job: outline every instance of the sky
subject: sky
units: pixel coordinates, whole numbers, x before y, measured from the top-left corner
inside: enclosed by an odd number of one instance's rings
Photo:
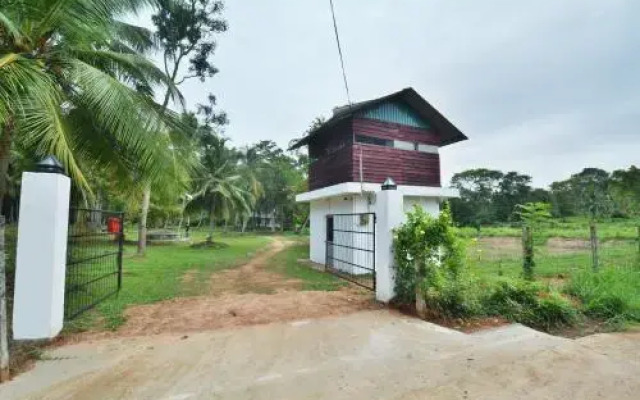
[[[640,0],[540,0],[527,2],[507,0],[334,0],[352,101],[368,100],[411,86],[470,138],[466,141],[441,148],[442,176],[446,183],[455,172],[481,167],[524,173],[533,177],[533,185],[542,187],[589,166],[611,170],[640,164]],[[226,1],[225,15],[230,29],[219,37],[214,63],[221,72],[207,82],[191,81],[181,87],[190,109],[213,91],[231,121],[225,132],[237,147],[269,138],[285,148],[290,140],[301,136],[317,115],[329,117],[334,106],[346,104],[346,100],[328,0],[260,0]]]

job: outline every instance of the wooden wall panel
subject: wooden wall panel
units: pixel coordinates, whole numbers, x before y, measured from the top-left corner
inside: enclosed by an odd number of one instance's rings
[[[410,141],[433,145],[437,145],[441,142],[433,131],[368,119],[355,119],[346,121],[335,127],[333,131],[316,139],[309,143],[309,153],[312,159],[309,169],[309,189],[313,190],[345,182],[360,182],[360,155],[362,150],[363,181],[381,184],[387,177],[391,177],[400,185],[407,185],[441,187],[439,155],[395,148],[354,143],[354,134],[361,134],[383,138]]]
[[[363,182],[381,183],[388,177],[392,178],[400,185],[427,186],[440,187],[440,166],[439,155],[364,144],[353,144],[353,173],[354,181],[360,181],[360,154],[362,153]]]
[[[425,129],[370,119],[358,118],[353,118],[353,131],[354,135],[359,134],[387,139],[393,139],[420,143],[434,145],[439,145],[441,141],[436,132],[431,129]]]
[[[312,190],[345,182],[349,182],[353,181],[352,171],[353,169],[352,165],[353,161],[352,156],[352,147],[350,144],[328,155],[326,155],[312,162],[309,167],[309,188]]]

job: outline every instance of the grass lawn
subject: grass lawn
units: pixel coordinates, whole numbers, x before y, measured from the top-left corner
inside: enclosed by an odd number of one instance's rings
[[[295,238],[295,244],[273,257],[268,264],[267,269],[283,275],[288,278],[301,280],[303,282],[302,286],[302,290],[315,290],[330,291],[337,290],[348,285],[347,282],[331,274],[312,269],[308,264],[298,261],[308,259],[309,255],[309,238]],[[289,236],[286,240],[293,240]]]
[[[640,323],[640,255],[637,242],[630,240],[614,240],[601,242],[599,248],[599,271],[594,273],[591,250],[581,241],[554,238],[545,244],[536,244],[534,251],[534,275],[538,286],[544,288],[538,304],[527,314],[517,314],[516,318],[503,313],[521,309],[512,305],[528,291],[522,278],[523,267],[522,253],[515,238],[501,237],[476,240],[467,238],[466,264],[472,274],[476,277],[483,293],[493,292],[503,302],[499,314],[515,321],[530,324],[537,328],[548,329],[545,325],[565,321],[561,324],[571,335],[578,331],[593,332],[601,330],[620,330],[631,324]],[[509,289],[499,289],[506,277],[510,283]],[[574,313],[576,318],[567,318]]]
[[[536,276],[546,278],[567,278],[576,273],[592,270],[592,260],[591,251],[587,248],[563,252],[551,252],[543,245],[536,245],[534,252],[535,272]],[[467,265],[479,276],[503,276],[515,278],[521,277],[523,263],[521,249],[510,249],[504,252],[493,252],[496,249],[484,248],[471,244],[467,248]],[[603,270],[611,268],[626,269],[633,269],[640,262],[637,244],[632,241],[618,241],[601,244],[599,251],[599,268]]]
[[[68,325],[70,330],[81,330],[101,325],[108,329],[113,329],[123,323],[125,308],[130,305],[146,304],[181,296],[191,296],[205,293],[208,288],[209,277],[211,273],[242,264],[248,260],[258,251],[269,243],[269,237],[252,235],[225,237],[221,235],[213,238],[221,246],[213,247],[193,248],[189,244],[153,245],[148,247],[146,256],[142,257],[135,255],[136,249],[134,245],[126,245],[123,263],[123,287],[119,294],[98,305],[95,311],[86,313]],[[182,280],[188,271],[192,276],[192,282],[197,284],[183,285]]]

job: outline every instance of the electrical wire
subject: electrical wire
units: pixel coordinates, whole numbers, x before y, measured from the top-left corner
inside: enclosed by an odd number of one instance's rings
[[[348,102],[349,106],[351,106],[351,101],[348,84],[347,77],[344,65],[343,55],[340,42],[337,24],[336,20],[334,7],[333,0],[329,0],[333,21],[333,23],[336,40],[340,61],[345,88]]]

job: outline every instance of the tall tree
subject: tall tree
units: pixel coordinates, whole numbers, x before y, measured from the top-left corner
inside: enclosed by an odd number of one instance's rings
[[[617,209],[621,215],[631,216],[640,215],[640,169],[635,166],[631,166],[626,170],[616,170],[612,172],[609,185],[610,193]]]
[[[593,218],[597,218],[610,215],[613,210],[613,204],[609,190],[609,172],[596,168],[584,168],[581,172],[574,174],[568,179],[564,181],[555,182],[551,184],[553,209],[555,216],[585,215]]]
[[[171,97],[177,98],[178,92],[163,72],[156,67],[139,52],[151,45],[151,33],[145,29],[121,22],[118,17],[149,4],[147,0],[109,0],[64,2],[49,0],[21,0],[4,4],[0,14],[0,126],[2,133],[0,148],[0,198],[6,193],[9,153],[13,142],[18,141],[22,147],[37,155],[53,153],[61,160],[77,184],[89,188],[82,167],[109,160],[110,166],[127,175],[133,162],[143,174],[155,169],[153,157],[157,149],[152,133],[163,125],[159,108],[149,97],[158,86],[164,86]]]
[[[155,88],[165,87],[169,97],[177,98],[178,92],[163,72],[156,67],[140,53],[152,45],[150,31],[122,22],[119,17],[138,10],[150,4],[148,0],[90,0],[74,1],[44,0],[8,0],[3,2],[0,11],[0,198],[4,198],[9,188],[8,175],[12,148],[24,149],[35,158],[53,153],[60,159],[73,179],[75,185],[90,193],[87,171],[98,165],[116,176],[128,176],[134,167],[144,177],[157,175],[158,145],[154,132],[165,127],[172,122],[151,99]]]
[[[531,180],[530,176],[511,171],[503,175],[498,185],[498,189],[494,196],[494,205],[497,220],[503,222],[514,220],[516,217],[514,213],[516,205],[525,203],[529,201],[533,188],[530,186]]]
[[[477,226],[493,222],[495,218],[495,210],[492,203],[494,195],[498,189],[500,182],[504,175],[501,171],[479,168],[465,171],[456,174],[452,177],[451,186],[460,190],[460,198],[451,200],[451,210],[454,217],[459,223]]]
[[[198,79],[203,82],[208,78],[213,77],[218,71],[211,61],[216,48],[216,35],[227,30],[227,22],[220,17],[224,7],[224,2],[216,0],[157,0],[159,4],[158,12],[151,17],[156,29],[156,34],[163,52],[163,62],[165,74],[174,85],[178,86],[191,79]],[[145,186],[138,228],[138,253],[143,255],[146,249],[147,217],[151,195],[152,185],[150,182]],[[208,118],[212,121],[217,119],[226,121],[226,116],[222,117],[215,115],[211,107],[215,104],[215,96],[209,94],[209,104],[202,109],[209,112]],[[167,109],[171,97],[168,91],[163,98],[162,111]]]

